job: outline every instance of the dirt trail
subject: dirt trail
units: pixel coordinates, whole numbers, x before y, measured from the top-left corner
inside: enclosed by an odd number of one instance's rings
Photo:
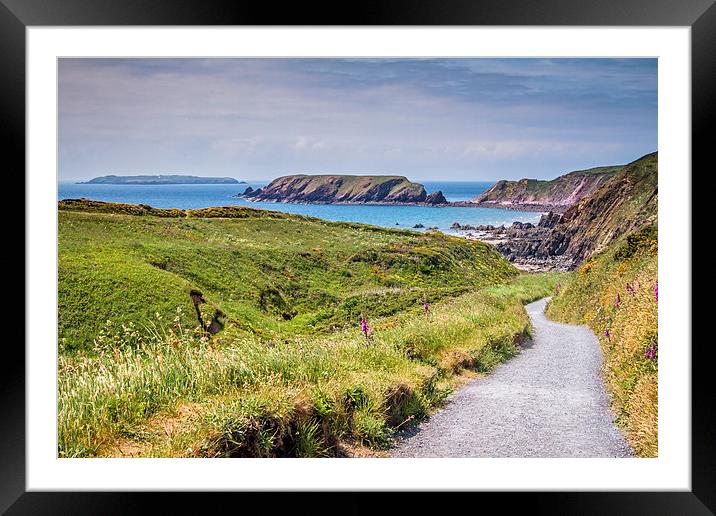
[[[544,314],[547,298],[525,306],[534,327],[533,338],[516,357],[495,369],[488,377],[472,381],[450,397],[448,405],[419,426],[405,431],[397,440],[397,446],[390,454],[395,457],[630,457],[630,448],[614,424],[600,372],[601,356],[598,340],[588,328],[551,322]]]

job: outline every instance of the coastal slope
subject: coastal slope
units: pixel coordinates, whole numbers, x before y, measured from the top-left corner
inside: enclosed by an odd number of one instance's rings
[[[254,201],[267,201],[326,204],[349,204],[372,203],[397,204],[443,204],[447,203],[442,193],[438,192],[428,195],[423,185],[409,181],[405,176],[321,175],[289,175],[277,178],[265,187],[255,190],[248,188],[241,196]]]
[[[518,209],[523,210],[555,211],[562,212],[575,203],[594,192],[621,169],[617,166],[606,166],[571,172],[551,180],[522,179],[518,181],[511,181],[503,180],[499,181],[488,190],[474,198],[471,202],[485,207]]]
[[[558,239],[563,234],[566,247],[566,252],[579,262],[600,251],[621,236],[656,222],[658,202],[658,160],[657,153],[651,153],[625,166],[592,194],[570,207],[555,226],[555,235]],[[556,244],[553,238],[552,245]]]
[[[626,165],[613,173],[593,192],[572,205],[563,213],[550,212],[544,215],[536,226],[515,223],[511,228],[490,228],[477,235],[479,239],[493,242],[497,249],[515,264],[543,268],[572,269],[622,236],[657,222],[658,188],[657,182],[658,170],[658,153],[654,152]]]

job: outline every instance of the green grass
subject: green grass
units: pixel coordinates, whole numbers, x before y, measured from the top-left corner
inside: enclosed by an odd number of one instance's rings
[[[358,224],[330,223],[311,218],[240,208],[218,208],[183,212],[177,217],[133,214],[122,204],[115,214],[106,211],[112,208],[100,204],[97,211],[59,211],[59,332],[63,351],[90,351],[94,337],[107,320],[142,325],[154,319],[156,313],[171,318],[177,306],[183,309],[183,324],[195,322],[189,290],[200,290],[208,303],[203,306],[210,318],[213,309],[220,309],[233,324],[246,331],[268,338],[331,332],[353,323],[363,310],[374,316],[388,316],[416,303],[425,294],[433,301],[506,280],[518,273],[492,246],[451,237],[375,228]]]
[[[378,449],[385,447],[394,428],[426,414],[449,394],[455,376],[466,369],[486,372],[518,351],[518,343],[529,335],[530,325],[522,303],[549,294],[557,280],[557,275],[523,275],[504,285],[492,286],[433,304],[429,318],[425,318],[419,305],[395,315],[372,320],[375,330],[372,344],[367,343],[357,327],[318,337],[297,337],[272,343],[231,330],[209,340],[193,330],[181,327],[181,315],[163,330],[143,333],[132,327],[109,329],[102,336],[95,356],[65,354],[60,356],[59,395],[59,452],[61,456],[119,455],[128,442],[142,456],[319,456],[339,454],[338,443],[346,441]]]
[[[487,371],[514,354],[531,329],[523,304],[551,293],[560,275],[521,275],[490,246],[457,238],[341,223],[237,207],[156,213],[153,209],[85,203],[64,203],[59,214],[59,320],[60,344],[58,387],[59,456],[66,457],[134,455],[149,456],[330,456],[342,454],[346,442],[378,449],[386,447],[395,428],[422,417],[443,400],[463,371]],[[210,338],[199,329],[189,291],[199,289],[208,303],[201,305],[205,321],[219,308],[225,315],[226,329]],[[363,311],[375,331],[371,344],[366,342],[357,322]],[[432,302],[429,319],[422,312],[423,294]]]
[[[605,359],[603,371],[618,424],[624,429],[637,454],[644,457],[655,457],[658,453],[658,361],[645,358],[644,348],[654,342],[658,344],[658,304],[652,290],[657,280],[657,224],[651,224],[614,242],[603,252],[594,256],[568,277],[559,293],[548,305],[547,315],[561,321],[589,325],[599,337]],[[626,290],[626,284],[636,285],[637,279],[641,286],[631,295]],[[620,296],[620,307],[616,307],[616,295]]]

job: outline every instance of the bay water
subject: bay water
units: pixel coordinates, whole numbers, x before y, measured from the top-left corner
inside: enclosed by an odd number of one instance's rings
[[[268,182],[250,182],[239,184],[199,185],[129,185],[79,184],[72,182],[58,182],[58,200],[82,197],[95,200],[136,204],[145,204],[159,208],[194,209],[215,206],[247,206],[321,218],[326,220],[358,222],[385,227],[410,229],[417,224],[422,224],[425,228],[436,227],[443,232],[452,233],[450,226],[455,222],[472,225],[489,224],[497,226],[504,224],[509,225],[516,221],[537,223],[541,213],[492,208],[367,205],[298,204],[274,202],[252,202],[234,196],[250,186],[255,189],[265,186]],[[441,190],[449,202],[468,201],[491,187],[493,182],[456,182],[422,182],[428,193]]]

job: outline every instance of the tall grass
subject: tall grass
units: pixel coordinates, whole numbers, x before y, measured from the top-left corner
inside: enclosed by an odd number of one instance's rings
[[[658,359],[647,356],[644,349],[658,344],[658,302],[654,294],[654,287],[657,281],[657,254],[658,248],[656,226],[652,225],[619,240],[602,253],[589,260],[567,279],[558,295],[554,296],[547,309],[547,314],[558,320],[589,325],[599,337],[604,356],[603,374],[610,394],[617,423],[623,428],[637,455],[645,457],[655,457],[658,453]]]
[[[490,287],[432,304],[427,319],[419,302],[411,309],[370,321],[375,330],[372,343],[367,344],[357,325],[327,335],[261,339],[229,324],[224,332],[210,339],[197,329],[185,327],[181,312],[171,321],[158,319],[146,328],[109,323],[97,337],[92,352],[60,354],[58,391],[59,433],[59,456],[72,457],[121,455],[128,448],[144,456],[340,456],[345,441],[380,449],[388,445],[393,429],[425,415],[449,394],[455,375],[467,368],[485,372],[517,352],[519,342],[529,334],[530,325],[522,304],[552,292],[558,275],[522,275],[509,284]]]

